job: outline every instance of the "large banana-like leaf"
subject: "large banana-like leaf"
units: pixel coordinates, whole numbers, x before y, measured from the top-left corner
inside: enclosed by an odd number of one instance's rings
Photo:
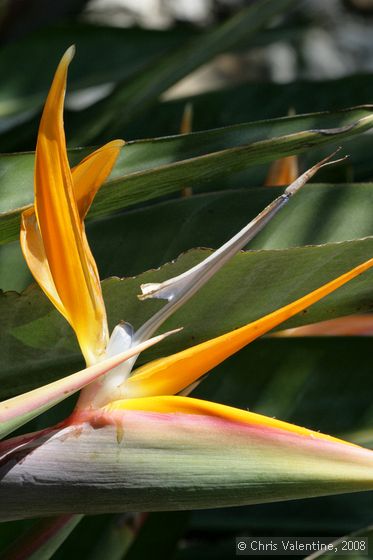
[[[216,248],[268,204],[282,189],[237,189],[229,192],[205,194],[166,202],[146,208],[91,222],[88,228],[88,233],[102,277],[138,274],[144,270],[158,267],[174,259],[180,254],[194,247],[205,247]],[[283,249],[300,246],[325,244],[367,237],[373,234],[373,220],[371,210],[373,203],[373,184],[327,185],[310,185],[304,189],[252,241],[248,247],[252,249]],[[156,239],[149,239],[148,232],[138,227],[139,223],[146,223],[150,231],[156,232]],[[150,254],[136,251],[136,243],[140,246],[151,244]],[[117,263],[109,258],[111,248],[118,256]],[[126,232],[126,243],[121,243],[123,230]]]
[[[186,29],[176,29],[161,31],[137,28],[132,29],[73,23],[43,28],[16,42],[11,43],[2,48],[0,55],[0,69],[4,79],[0,94],[0,116],[4,118],[28,110],[41,108],[47,93],[54,70],[62,54],[68,45],[76,44],[79,53],[69,75],[69,91],[76,91],[95,86],[101,86],[131,78],[135,74],[141,71],[157,59],[193,36],[196,32]],[[29,59],[33,60],[32,72],[29,63]],[[49,49],[44,49],[47,42]]]
[[[160,352],[149,352],[140,357],[139,364],[147,359],[169,354],[243,325],[300,297],[371,257],[373,253],[373,238],[332,244],[320,246],[268,251],[252,251],[238,254],[197,294],[166,323],[166,328],[185,327],[172,343],[165,341]],[[0,350],[2,362],[0,392],[1,397],[14,395],[77,370],[80,365],[80,355],[70,328],[51,306],[39,289],[32,287],[20,295],[12,291],[0,296],[1,334],[2,343]],[[103,282],[103,292],[110,323],[112,328],[122,320],[130,321],[137,329],[165,303],[158,300],[140,302],[137,297],[141,284],[160,282],[177,275],[190,268],[209,254],[207,250],[193,250],[182,256],[174,263],[163,266],[159,270],[146,272],[137,277],[124,279],[112,278]],[[372,284],[372,271],[367,271],[364,275],[345,286],[332,295],[283,325],[296,326],[352,313],[371,310]],[[27,372],[23,369],[26,360],[28,364]]]
[[[295,4],[294,0],[277,0],[275,4],[270,0],[258,0],[242,10],[218,27],[196,38],[188,44],[172,52],[128,84],[123,82],[107,98],[84,111],[80,116],[77,123],[73,122],[71,132],[73,136],[75,145],[88,144],[99,137],[102,142],[105,135],[116,136],[123,127],[146,107],[156,102],[157,98],[171,86],[216,56],[259,34],[276,16],[283,13]]]
[[[293,4],[295,0],[277,0],[276,4],[269,0],[259,0],[214,29],[199,35],[191,41],[182,41],[181,46],[147,67],[144,71],[129,80],[123,79],[123,69],[119,73],[119,81],[113,91],[101,101],[77,113],[71,113],[68,120],[69,136],[74,145],[85,145],[97,141],[103,141],[106,134],[112,137],[118,134],[113,129],[118,128],[143,111],[145,107],[154,104],[162,92],[220,53],[245,45],[268,25],[272,19],[282,13]],[[23,124],[2,135],[0,141],[2,151],[11,151],[29,149],[35,136],[37,119]],[[90,56],[91,60],[101,59],[104,66],[107,57],[100,52],[97,57]],[[137,67],[131,61],[129,75]],[[145,54],[145,60],[151,62],[149,50]],[[137,55],[131,59],[138,59]],[[140,56],[140,67],[142,61]]]
[[[89,217],[99,216],[147,200],[180,190],[185,184],[194,185],[231,175],[259,163],[264,163],[288,154],[309,151],[312,147],[349,138],[371,128],[373,124],[373,113],[370,107],[361,107],[339,112],[309,115],[254,123],[246,123],[236,126],[186,135],[130,142],[124,147],[111,178],[102,188],[96,197]],[[20,213],[33,202],[33,173],[34,157],[32,153],[0,156],[0,196],[0,244],[14,239],[18,236]],[[86,151],[77,150],[70,153],[74,163],[85,155]]]
[[[252,219],[283,190],[279,188],[260,188],[230,190],[226,192],[205,194],[163,202],[144,208],[92,221],[87,228],[89,239],[102,277],[135,275],[152,268],[156,268],[176,258],[182,253],[195,247],[217,248],[236,231]],[[248,249],[284,249],[297,246],[325,244],[367,237],[373,234],[373,219],[371,209],[373,205],[373,184],[326,184],[322,185],[308,184],[266,227],[251,240]],[[0,254],[6,263],[5,253],[9,249],[9,259],[13,257],[16,247],[4,245],[0,250]],[[17,269],[22,274],[22,256],[17,262]],[[149,251],[138,251],[136,247],[145,247],[149,247]],[[13,286],[10,278],[2,285]],[[147,229],[138,226],[147,223]],[[117,259],[110,258],[115,252]],[[155,234],[149,237],[149,230]],[[22,288],[29,284],[19,284]]]
[[[137,73],[141,71],[161,56],[197,35],[196,31],[190,27],[179,27],[160,31],[151,29],[110,27],[69,21],[69,24],[59,24],[46,27],[30,34],[26,38],[8,44],[2,48],[0,55],[0,70],[6,78],[0,93],[0,117],[8,117],[26,110],[40,108],[49,88],[51,76],[61,54],[65,50],[67,45],[76,44],[79,55],[70,71],[69,91],[77,91],[89,87],[105,85],[131,79]],[[304,28],[298,27],[290,29],[271,28],[254,36],[245,37],[236,47],[241,48],[253,44],[268,44],[303,32]],[[344,102],[341,106],[348,106],[351,88],[346,87],[345,80],[341,83],[333,81],[329,86],[330,90],[334,86],[334,95],[344,93]],[[282,98],[281,92],[284,86],[277,86],[273,84],[265,89],[270,101],[274,104],[274,98]],[[355,88],[354,95],[356,102],[360,102],[357,96],[366,90],[360,79]],[[312,82],[299,91],[298,102],[302,101],[299,97],[308,98]],[[153,118],[158,125],[158,113],[164,113],[158,106]],[[29,58],[24,57],[25,51],[34,62],[32,72],[30,72]],[[231,93],[241,100],[240,89]],[[291,97],[293,88],[291,84],[286,84]],[[173,126],[180,115],[179,104]],[[370,98],[366,95],[361,102],[369,102]],[[315,108],[313,103],[306,109],[311,111]],[[167,104],[167,113],[171,113],[171,107]],[[281,113],[286,114],[288,106]],[[47,41],[48,51],[44,48]],[[324,88],[322,82],[318,88]],[[38,76],[37,82],[34,75]]]
[[[146,137],[158,135],[174,134],[177,130],[176,125],[179,121],[186,103],[190,102],[193,106],[193,130],[200,130],[229,125],[257,119],[272,119],[288,113],[290,106],[298,114],[321,111],[342,109],[351,105],[351,99],[357,104],[369,104],[372,100],[371,92],[373,85],[373,74],[354,74],[336,79],[324,80],[296,81],[284,84],[269,82],[250,82],[222,89],[209,91],[205,93],[160,102],[152,109],[139,116],[127,125],[128,134],[133,137]]]
[[[279,188],[268,189],[259,187],[250,189],[233,189],[226,192],[202,194],[187,198],[179,198],[92,221],[88,224],[87,234],[102,277],[135,275],[152,268],[156,268],[174,259],[183,252],[195,247],[217,248],[255,216],[278,195],[284,191]],[[373,184],[309,184],[281,211],[281,215],[273,219],[250,243],[250,249],[283,249],[291,247],[344,241],[373,235],[373,222],[371,208],[373,204]],[[32,279],[17,241],[0,246],[0,286],[4,291],[11,290],[21,291],[31,283]],[[149,251],[139,251],[138,247],[149,247]],[[146,222],[147,228],[138,227]]]

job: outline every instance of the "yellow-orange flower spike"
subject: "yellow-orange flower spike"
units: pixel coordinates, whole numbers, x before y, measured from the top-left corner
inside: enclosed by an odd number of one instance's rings
[[[116,400],[125,397],[130,400],[135,399],[176,394],[188,387],[210,370],[257,338],[268,332],[291,317],[325,297],[360,274],[373,267],[373,259],[370,259],[302,297],[283,307],[242,327],[172,355],[156,360],[138,368],[130,378],[119,388]]]
[[[22,214],[21,244],[24,255],[32,273],[46,294],[71,325],[75,332],[87,364],[95,363],[105,351],[108,339],[108,328],[98,272],[86,238],[83,219],[99,187],[109,174],[124,142],[120,140],[111,142],[87,158],[71,172],[68,160],[63,122],[63,108],[68,66],[74,54],[74,47],[70,47],[63,56],[57,70],[45,104],[38,135],[35,166],[35,215],[32,208]]]

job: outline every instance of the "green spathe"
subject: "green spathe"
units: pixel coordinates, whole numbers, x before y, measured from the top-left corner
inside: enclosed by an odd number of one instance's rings
[[[73,424],[1,443],[0,494],[0,520],[60,514],[65,512],[90,513],[169,510],[206,508],[259,503],[373,489],[373,452],[336,440],[329,440],[318,434],[305,436],[290,430],[266,425],[270,419],[247,413],[248,423],[232,421],[219,417],[191,414],[115,410],[109,413],[87,414],[75,419]],[[229,414],[236,409],[222,407]],[[53,486],[53,500],[50,493]]]

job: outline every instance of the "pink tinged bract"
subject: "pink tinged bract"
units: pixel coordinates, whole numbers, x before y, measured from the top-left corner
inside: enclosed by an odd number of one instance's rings
[[[74,417],[70,424],[3,442],[0,446],[0,506],[0,520],[66,513],[90,513],[189,509],[251,504],[373,489],[373,452],[345,442],[265,417],[212,403],[201,401],[179,397],[165,397],[171,407],[182,408],[182,403],[170,403],[171,399],[197,402],[195,406],[198,413],[144,411],[116,408],[115,402],[108,411],[86,412]],[[209,409],[210,404],[215,407],[213,415]],[[53,500],[49,496],[53,487]],[[237,422],[236,414],[242,419]]]

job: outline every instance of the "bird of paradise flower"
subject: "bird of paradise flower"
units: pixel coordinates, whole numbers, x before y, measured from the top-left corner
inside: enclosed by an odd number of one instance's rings
[[[37,141],[35,171],[35,205],[22,214],[21,246],[30,270],[45,293],[74,329],[87,365],[68,386],[64,380],[0,404],[0,417],[5,422],[13,422],[12,411],[24,411],[27,419],[62,399],[63,390],[72,392],[84,386],[73,414],[62,424],[39,433],[8,440],[0,445],[4,468],[0,467],[0,495],[3,503],[13,504],[0,514],[4,519],[24,517],[27,503],[27,516],[74,512],[85,513],[106,511],[176,509],[245,504],[362,490],[373,489],[373,452],[330,436],[272,418],[188,396],[197,382],[213,368],[246,345],[373,266],[371,259],[295,301],[247,325],[172,355],[151,362],[132,371],[139,352],[163,337],[150,338],[163,322],[198,290],[272,218],[321,166],[328,163],[324,160],[296,179],[285,192],[236,235],[201,263],[177,277],[162,283],[142,285],[143,296],[165,299],[169,302],[136,332],[127,324],[117,325],[110,338],[97,267],[89,248],[83,222],[98,188],[109,174],[124,143],[116,139],[91,154],[72,170],[69,166],[63,124],[63,107],[68,67],[75,50],[70,47],[59,64],[44,108]],[[22,461],[14,460],[14,452],[21,450]],[[54,489],[52,501],[48,493],[51,483]]]

